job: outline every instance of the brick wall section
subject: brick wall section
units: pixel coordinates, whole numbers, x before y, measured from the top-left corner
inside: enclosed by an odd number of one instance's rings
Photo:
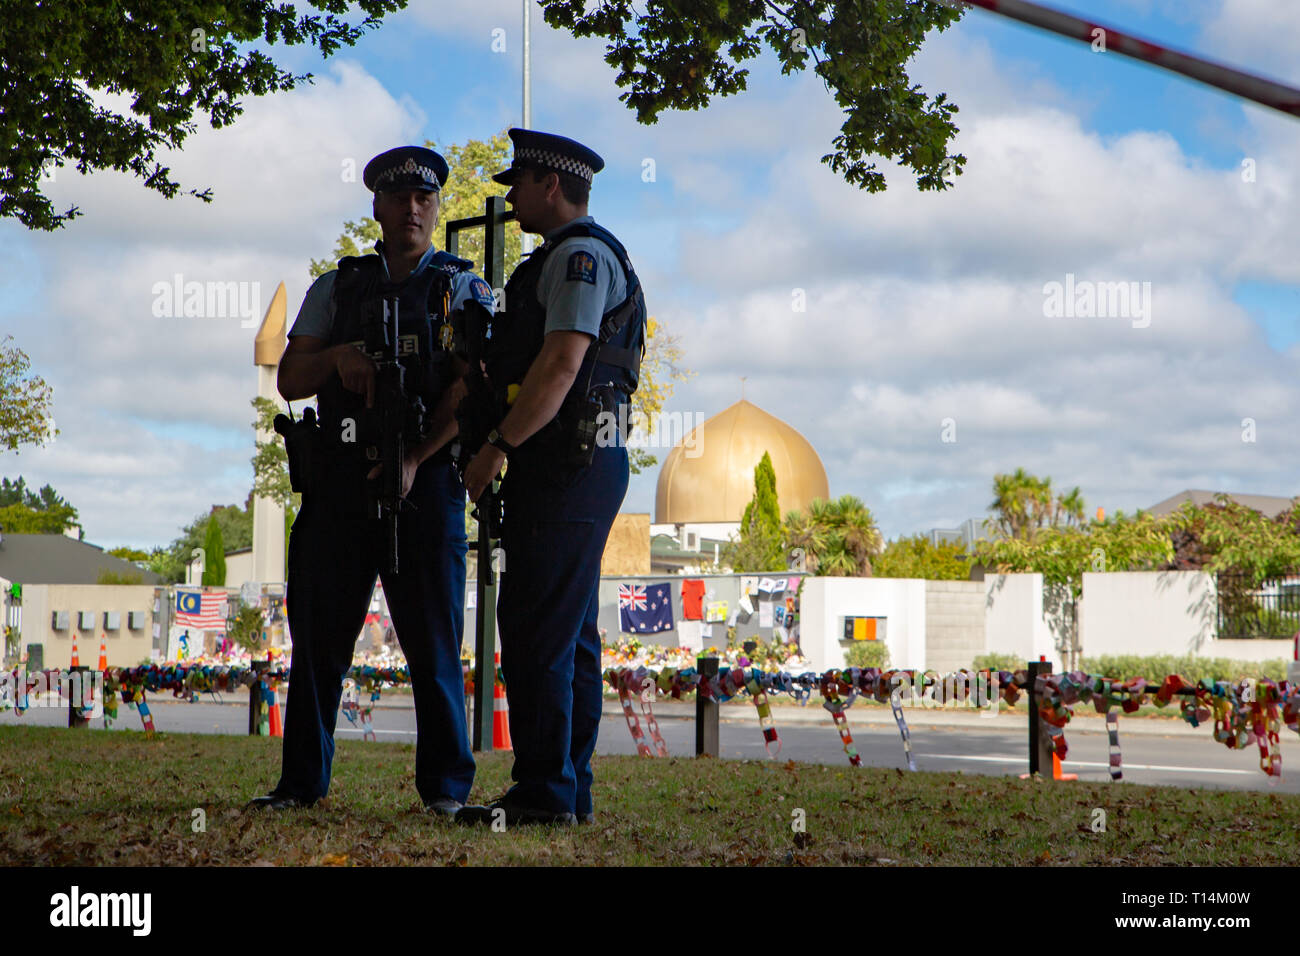
[[[985,628],[986,604],[985,584],[977,581],[926,581],[926,667],[944,673],[970,666],[975,656],[986,652]]]

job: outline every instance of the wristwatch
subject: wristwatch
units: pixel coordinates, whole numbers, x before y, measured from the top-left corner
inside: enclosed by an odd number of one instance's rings
[[[487,436],[487,443],[497,448],[507,455],[513,453],[517,448],[505,440],[497,429],[493,429]]]

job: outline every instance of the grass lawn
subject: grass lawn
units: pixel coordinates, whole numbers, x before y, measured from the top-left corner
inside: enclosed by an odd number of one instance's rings
[[[1008,778],[782,763],[600,757],[595,760],[597,824],[572,829],[524,828],[502,832],[466,828],[422,814],[413,781],[414,747],[409,744],[339,741],[329,805],[272,816],[240,813],[244,801],[271,788],[279,774],[279,739],[161,733],[149,741],[140,732],[70,731],[64,728],[0,727],[0,824],[6,865],[494,865],[498,864],[813,865],[1293,865],[1300,860],[1300,795],[1026,781]],[[508,782],[510,755],[500,754],[481,758],[474,799],[487,800],[503,792]],[[1106,832],[1091,831],[1094,807],[1106,810]],[[204,810],[205,832],[194,832],[198,809]],[[802,815],[806,832],[791,829]]]

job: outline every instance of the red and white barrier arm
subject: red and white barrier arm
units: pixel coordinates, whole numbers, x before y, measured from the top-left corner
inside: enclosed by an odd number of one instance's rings
[[[1098,38],[1097,30],[1104,31],[1105,49],[1160,67],[1293,116],[1300,117],[1300,89],[1252,74],[1190,54],[1171,49],[1102,24],[1087,20],[1026,0],[943,0],[950,6],[974,6],[1070,38],[1091,44]]]

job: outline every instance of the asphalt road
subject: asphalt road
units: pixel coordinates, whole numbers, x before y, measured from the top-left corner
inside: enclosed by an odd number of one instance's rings
[[[1144,784],[1300,793],[1300,745],[1292,732],[1283,728],[1283,779],[1268,777],[1259,768],[1256,746],[1234,752],[1213,741],[1208,727],[1192,735],[1125,734],[1122,720],[1119,728],[1125,781]],[[911,740],[918,770],[1006,775],[1023,773],[1027,768],[1027,734],[1022,720],[1000,718],[996,721],[976,721],[969,728],[911,727]],[[184,703],[162,698],[150,702],[159,731],[242,734],[247,730],[247,704]],[[777,759],[849,766],[829,715],[820,724],[781,724],[781,709],[774,712],[782,745]],[[900,737],[896,725],[855,723],[850,710],[854,741],[865,765],[906,768]],[[1107,736],[1066,730],[1070,750],[1063,770],[1077,774],[1081,781],[1109,782]],[[721,756],[726,759],[768,759],[756,718],[720,721]],[[374,724],[379,741],[415,742],[415,714],[408,706],[375,709]],[[636,748],[621,714],[605,714],[597,753],[635,755]],[[694,751],[694,722],[660,715],[659,729],[671,755],[690,756]],[[27,723],[46,726],[67,726],[67,710],[37,707],[18,717],[11,710],[0,714],[0,725]],[[141,728],[139,714],[122,707],[113,730]],[[336,734],[341,739],[360,739],[361,731],[340,715]],[[103,720],[95,719],[90,728],[103,730]]]

